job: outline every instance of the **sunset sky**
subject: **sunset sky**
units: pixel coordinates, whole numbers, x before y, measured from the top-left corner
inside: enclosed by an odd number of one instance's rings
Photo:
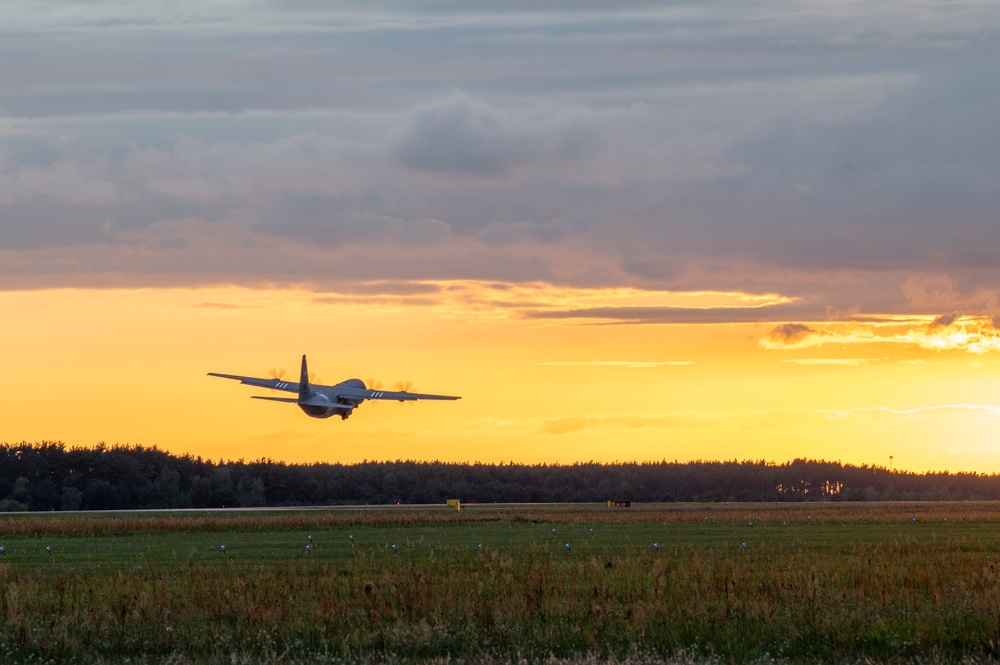
[[[216,459],[273,458],[292,462],[412,459],[526,463],[814,458],[911,470],[1000,471],[1000,4],[984,1],[680,1],[390,0],[385,2],[69,0],[0,3],[0,442],[58,440],[72,446],[139,444]],[[265,376],[271,367],[296,372],[303,353],[326,384],[349,378],[412,381],[416,391],[462,395],[461,402],[364,403],[348,421],[310,419],[294,406],[248,399],[269,392],[206,376],[209,371]]]

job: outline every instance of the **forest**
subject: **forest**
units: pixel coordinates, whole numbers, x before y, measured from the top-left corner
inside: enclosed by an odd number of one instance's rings
[[[465,503],[574,502],[634,501],[639,502],[864,501],[909,500],[1000,500],[1000,474],[936,472],[920,474],[872,466],[803,459],[782,463],[754,460],[625,463],[525,464],[448,463],[436,461],[369,461],[353,464],[325,463],[291,464],[265,459],[253,461],[213,461],[187,455],[180,456],[152,447],[99,444],[93,448],[69,447],[62,442],[0,443],[0,511],[49,511],[290,506],[303,505],[413,504],[442,503],[454,497]]]

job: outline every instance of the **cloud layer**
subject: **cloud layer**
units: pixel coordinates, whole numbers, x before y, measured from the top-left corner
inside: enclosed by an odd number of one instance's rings
[[[762,308],[572,307],[538,316],[639,322],[817,321],[900,315],[1000,316],[1000,188],[1000,76],[992,64],[1000,55],[1000,10],[988,3],[735,3],[564,3],[542,12],[534,3],[382,3],[376,8],[331,6],[317,2],[109,2],[13,4],[0,8],[0,58],[15,65],[0,71],[0,287],[297,283],[335,292],[346,283],[402,284],[411,280],[474,280],[674,291],[782,294],[788,302]],[[787,326],[771,336],[784,344],[820,338],[806,330]]]

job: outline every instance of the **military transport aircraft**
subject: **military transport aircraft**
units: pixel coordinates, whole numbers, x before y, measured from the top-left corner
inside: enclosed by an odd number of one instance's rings
[[[461,397],[408,392],[410,384],[396,383],[397,391],[384,391],[374,382],[368,386],[359,379],[349,379],[334,385],[311,384],[305,355],[302,356],[300,379],[299,383],[284,381],[281,376],[268,379],[209,372],[209,376],[238,380],[243,384],[272,389],[298,393],[298,398],[255,396],[251,398],[297,404],[308,416],[316,418],[328,418],[337,414],[345,421],[361,403],[367,400],[394,400],[403,403],[422,399],[431,400],[457,400]]]

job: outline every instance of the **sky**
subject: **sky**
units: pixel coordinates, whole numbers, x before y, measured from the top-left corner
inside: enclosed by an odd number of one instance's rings
[[[345,462],[404,459],[544,463],[810,458],[913,470],[1000,472],[1000,8],[988,0],[590,2],[409,0],[331,3],[314,0],[57,0],[0,3],[0,442],[59,440],[71,446],[141,445],[215,459]],[[412,381],[415,391],[462,395],[461,402],[365,403],[346,421],[310,419],[293,406],[248,399],[262,391],[205,375],[210,372],[266,376],[271,368],[296,372],[302,353],[325,384],[351,378]]]

